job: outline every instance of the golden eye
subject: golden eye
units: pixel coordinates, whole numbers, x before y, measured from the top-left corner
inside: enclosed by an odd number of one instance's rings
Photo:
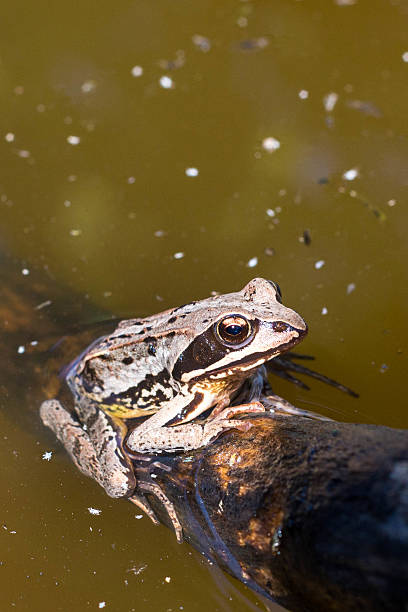
[[[250,323],[243,317],[239,315],[230,315],[219,321],[216,327],[216,333],[221,341],[229,345],[239,345],[241,344],[250,337],[252,330]]]

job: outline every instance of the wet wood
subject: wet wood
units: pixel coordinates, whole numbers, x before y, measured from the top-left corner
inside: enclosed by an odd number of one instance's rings
[[[209,446],[192,453],[135,459],[134,466],[140,482],[153,487],[160,486],[173,505],[182,526],[184,539],[243,582],[294,611],[399,611],[405,609],[408,601],[408,432],[381,427],[325,421],[277,414],[244,417],[253,424],[247,432],[230,431]],[[86,301],[61,289],[43,274],[32,274],[30,282],[8,263],[1,268],[0,305],[0,349],[2,356],[0,376],[0,405],[6,409],[8,394],[18,393],[26,399],[27,419],[39,427],[38,405],[55,383],[55,372],[79,351],[86,338],[64,343],[61,339],[76,321],[89,321],[99,315]],[[172,526],[166,509],[153,493],[146,494],[160,522]],[[19,385],[23,377],[28,383],[23,389]],[[18,346],[24,346],[24,353],[18,353]]]

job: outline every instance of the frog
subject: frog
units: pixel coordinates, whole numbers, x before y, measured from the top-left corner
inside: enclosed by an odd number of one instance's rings
[[[265,373],[264,364],[298,344],[307,333],[307,324],[297,312],[283,305],[280,288],[275,282],[255,277],[238,292],[214,295],[147,317],[120,321],[113,332],[99,338],[64,369],[63,376],[72,401],[69,408],[61,395],[41,403],[40,412],[42,422],[52,430],[68,452],[79,470],[99,483],[110,497],[128,499],[144,510],[154,522],[158,522],[145,494],[155,494],[164,504],[175,529],[178,541],[182,541],[182,530],[173,506],[155,483],[137,483],[131,458],[195,450],[212,443],[224,432],[232,429],[247,431],[252,425],[242,415],[265,412],[265,407],[259,400]],[[252,400],[239,405],[239,396],[245,386],[251,390],[244,395]]]

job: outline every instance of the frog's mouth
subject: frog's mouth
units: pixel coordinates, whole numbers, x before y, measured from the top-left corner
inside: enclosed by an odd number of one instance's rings
[[[226,378],[239,373],[244,373],[260,366],[274,357],[286,352],[298,344],[305,336],[308,330],[307,329],[296,329],[298,336],[293,338],[286,343],[267,351],[255,353],[240,360],[233,362],[227,366],[219,367],[198,376],[190,380],[191,384],[204,379],[210,379],[212,380]]]

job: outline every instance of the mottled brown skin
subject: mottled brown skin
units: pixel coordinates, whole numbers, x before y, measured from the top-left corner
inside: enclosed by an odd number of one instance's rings
[[[230,431],[206,448],[176,455],[150,457],[150,462],[133,460],[136,477],[148,487],[156,481],[176,507],[185,538],[196,548],[216,560],[219,565],[252,587],[295,611],[399,611],[406,609],[408,577],[408,432],[381,427],[321,421],[286,415],[244,417],[254,425],[246,432]],[[0,407],[15,422],[39,435],[46,434],[38,415],[38,404],[46,397],[55,396],[60,384],[57,373],[99,333],[93,328],[73,337],[64,336],[79,320],[88,322],[104,316],[95,312],[85,301],[62,290],[50,279],[31,271],[30,277],[21,277],[21,264],[14,269],[8,261],[6,266],[0,266]],[[167,512],[156,495],[147,493],[150,503],[161,522],[174,528]],[[9,414],[8,395],[21,399],[22,411],[18,414]],[[22,356],[17,354],[19,344],[29,347]],[[32,339],[40,342],[35,348],[27,346]],[[35,308],[47,300],[53,303],[40,309]],[[48,349],[63,337],[67,338],[52,350]]]

